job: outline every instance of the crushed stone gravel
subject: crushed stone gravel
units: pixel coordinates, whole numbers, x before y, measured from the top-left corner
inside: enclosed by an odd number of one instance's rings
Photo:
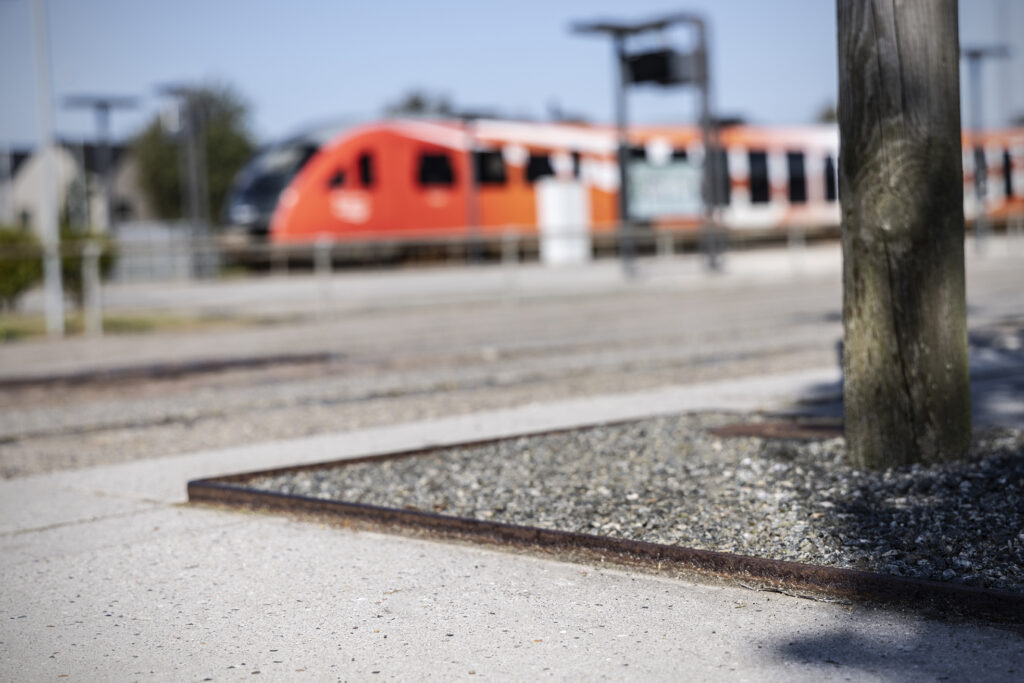
[[[804,441],[750,437],[720,438],[709,431],[732,423],[765,420],[766,416],[705,413],[659,418],[546,435],[510,439],[483,446],[442,449],[416,457],[329,467],[248,480],[251,488],[320,498],[666,544],[1024,592],[1024,431],[990,429],[977,435],[969,458],[960,462],[873,472],[848,466],[844,440]]]

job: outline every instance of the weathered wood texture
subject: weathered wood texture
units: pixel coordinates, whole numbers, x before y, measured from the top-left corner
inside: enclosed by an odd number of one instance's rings
[[[844,389],[846,438],[854,464],[874,468],[953,459],[965,456],[971,437],[964,266],[957,0],[838,0],[840,167],[844,293]]]

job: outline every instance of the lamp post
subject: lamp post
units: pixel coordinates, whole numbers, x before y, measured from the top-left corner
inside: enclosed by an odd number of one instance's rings
[[[974,184],[977,203],[977,214],[975,220],[975,244],[977,253],[983,253],[988,232],[988,219],[985,209],[985,200],[987,193],[987,161],[984,148],[980,143],[980,136],[984,129],[981,68],[984,58],[1009,58],[1010,49],[1004,45],[979,47],[961,47],[961,56],[967,60],[972,136],[972,157],[974,161]]]
[[[200,279],[212,275],[215,265],[208,246],[210,234],[208,218],[209,200],[206,179],[205,146],[203,142],[203,116],[200,110],[199,89],[189,84],[171,84],[158,87],[159,93],[175,98],[177,104],[184,151],[182,163],[184,186],[184,197],[191,226],[192,236],[198,250],[193,272]]]
[[[64,106],[70,108],[91,108],[95,112],[97,131],[97,167],[101,178],[103,191],[105,214],[103,229],[108,232],[115,226],[115,210],[113,192],[113,170],[109,125],[111,109],[124,109],[136,107],[135,98],[86,94],[81,94],[64,97]]]
[[[619,244],[625,273],[631,277],[635,274],[635,242],[630,214],[628,169],[629,147],[627,124],[628,118],[626,94],[628,85],[649,82],[664,86],[690,84],[697,87],[701,96],[701,112],[700,121],[704,151],[703,171],[704,227],[704,246],[710,267],[715,270],[720,268],[714,210],[718,203],[717,176],[717,146],[712,125],[706,23],[702,17],[687,13],[676,13],[650,21],[629,23],[605,21],[577,23],[570,28],[576,33],[609,35],[612,39],[618,73],[615,82],[615,103],[617,138],[617,155],[620,179],[619,197],[620,229]],[[626,49],[626,40],[630,37],[654,31],[662,31],[679,24],[691,26],[696,35],[696,46],[689,54],[668,49],[629,54]]]
[[[41,152],[42,177],[40,187],[40,200],[37,215],[37,224],[43,246],[45,320],[47,332],[50,336],[63,337],[65,330],[64,309],[57,207],[58,199],[55,150],[52,116],[52,86],[49,56],[47,11],[45,0],[33,0],[32,9],[36,102],[39,137],[38,147]]]

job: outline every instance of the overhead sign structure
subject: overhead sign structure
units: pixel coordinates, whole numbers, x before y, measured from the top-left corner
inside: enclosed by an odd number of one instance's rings
[[[626,273],[631,277],[634,273],[634,255],[633,220],[651,217],[656,214],[655,206],[692,207],[693,173],[682,165],[677,168],[657,169],[630,165],[627,126],[626,90],[628,86],[649,83],[662,86],[691,85],[699,89],[701,106],[700,122],[704,149],[701,179],[697,193],[704,210],[704,245],[710,269],[719,270],[719,235],[715,223],[715,209],[720,203],[719,172],[720,154],[712,152],[718,149],[717,132],[712,124],[706,26],[702,17],[682,12],[642,23],[595,22],[573,25],[573,31],[581,33],[599,33],[611,36],[619,69],[615,98],[618,135],[618,161],[621,181],[619,194],[620,234],[620,251]],[[676,24],[687,24],[695,30],[695,45],[690,52],[681,52],[670,47],[631,53],[626,51],[626,39],[644,33],[663,31]],[[682,184],[677,190],[669,190],[673,178]],[[640,183],[641,187],[633,190],[632,183]]]

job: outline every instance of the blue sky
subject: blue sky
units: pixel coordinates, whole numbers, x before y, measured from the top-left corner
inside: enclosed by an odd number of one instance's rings
[[[598,18],[637,20],[677,10],[702,12],[710,21],[717,110],[766,124],[807,123],[836,95],[836,31],[833,0],[687,0],[679,4],[646,1],[519,0],[514,2],[359,0],[250,1],[206,0],[48,0],[56,132],[63,137],[92,137],[95,127],[91,113],[60,108],[62,95],[87,92],[140,97],[140,108],[113,116],[113,133],[118,139],[136,132],[165,102],[154,92],[158,83],[218,80],[232,84],[251,103],[251,128],[260,140],[274,139],[309,124],[326,120],[370,118],[413,87],[444,94],[458,105],[545,117],[551,103],[599,122],[612,119],[611,50],[608,39],[571,35],[570,22]],[[0,144],[25,144],[36,137],[32,59],[31,0],[0,0]],[[993,62],[986,67],[988,122],[997,124],[1005,106],[1024,113],[1024,94],[996,86],[1000,77],[1024,85],[1024,3],[1017,0],[960,0],[961,38],[963,44],[987,44],[1000,40],[999,25],[1017,49],[1005,75]],[[678,90],[644,90],[629,99],[636,121],[689,121],[694,115],[693,97]],[[1005,6],[1009,19],[998,21],[1000,3]]]

